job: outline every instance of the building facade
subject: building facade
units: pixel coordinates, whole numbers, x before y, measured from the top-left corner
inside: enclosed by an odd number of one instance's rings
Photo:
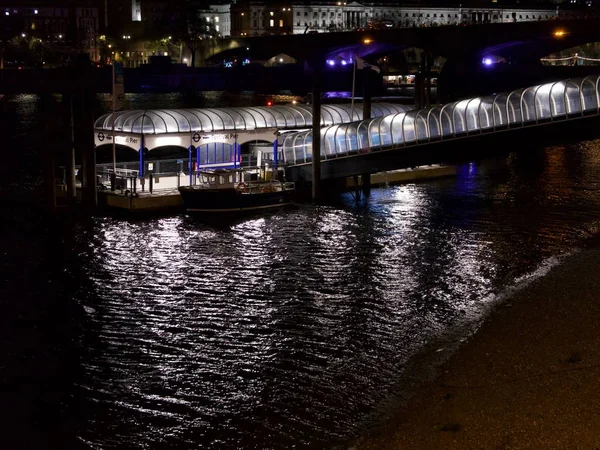
[[[299,34],[319,32],[346,31],[367,28],[376,29],[396,27],[406,27],[452,25],[479,23],[500,23],[545,20],[550,20],[566,13],[556,8],[539,9],[483,7],[426,7],[383,4],[363,4],[356,2],[340,2],[316,4],[283,4],[277,7],[261,2],[246,2],[231,4],[231,36],[255,36],[269,34]]]
[[[226,37],[231,35],[231,11],[230,13],[231,4],[220,4],[210,5],[207,10],[200,10],[198,14],[204,20],[220,35]]]
[[[26,40],[53,51],[65,54],[76,53],[88,53],[92,61],[98,60],[99,56],[98,44],[100,20],[98,8],[91,3],[83,1],[76,6],[49,6],[45,3],[40,2],[41,6],[37,7],[32,4],[26,6],[18,5],[10,7],[6,6],[0,8],[0,28],[2,32],[1,39],[5,42],[15,38],[20,38]]]

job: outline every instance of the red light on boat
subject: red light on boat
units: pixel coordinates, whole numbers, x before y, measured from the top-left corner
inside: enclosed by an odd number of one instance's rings
[[[266,105],[270,107],[271,105],[272,107],[272,101],[270,100],[268,100],[266,104]]]

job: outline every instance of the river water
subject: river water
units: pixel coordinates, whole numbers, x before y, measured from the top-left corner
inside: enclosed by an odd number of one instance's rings
[[[68,448],[75,445],[98,449],[275,449],[339,447],[382,418],[408,387],[399,383],[414,354],[432,346],[444,358],[462,337],[476,328],[495,301],[543,273],[598,232],[600,221],[600,141],[579,142],[551,148],[516,142],[506,156],[457,165],[457,177],[374,189],[357,202],[347,193],[319,205],[303,202],[293,209],[222,223],[206,223],[183,214],[134,219],[110,217],[76,218],[57,228],[40,221],[37,211],[14,200],[14,192],[35,188],[41,137],[33,133],[39,125],[38,99],[24,96],[11,99],[17,119],[2,154],[12,164],[10,172],[3,168],[2,188],[13,200],[5,204],[2,294],[0,302],[2,409],[9,412],[2,425],[15,442],[34,442],[30,448]],[[132,107],[177,106],[184,103],[167,96],[130,96]],[[220,104],[223,94],[209,94],[201,99],[207,107]],[[261,98],[231,99],[231,104],[261,104]]]

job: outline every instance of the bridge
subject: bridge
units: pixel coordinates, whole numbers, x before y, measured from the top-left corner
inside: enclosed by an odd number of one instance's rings
[[[600,116],[600,74],[579,78],[560,81],[519,89],[514,91],[467,99],[455,102],[348,123],[331,125],[320,129],[320,180],[326,180],[372,173],[439,161],[430,159],[429,150],[440,144],[450,142],[462,142],[472,137],[494,136],[498,134],[567,122]],[[313,130],[283,136],[281,146],[291,179],[295,181],[313,181]],[[445,158],[453,156],[446,152]]]
[[[449,59],[471,55],[481,61],[481,57],[489,54],[512,55],[514,59],[529,61],[565,48],[600,40],[600,18],[589,19],[549,20],[533,22],[496,23],[461,26],[448,26],[401,28],[347,32],[337,32],[301,35],[288,35],[245,37],[240,37],[225,41],[221,46],[215,48],[215,52],[211,59],[217,60],[233,53],[247,54],[246,48],[250,49],[253,58],[260,59],[267,58],[279,53],[285,53],[297,59],[321,64],[324,68],[326,59],[342,54],[356,55],[362,58],[376,58],[393,51],[411,47],[419,48],[436,56],[443,56]]]
[[[282,52],[298,60],[306,61],[311,70],[318,76],[327,70],[326,61],[336,57],[350,59],[355,55],[372,63],[382,56],[409,48],[416,48],[433,56],[443,56],[447,59],[438,79],[439,91],[447,102],[471,94],[465,87],[478,85],[477,96],[483,91],[493,78],[495,84],[500,80],[514,79],[517,84],[509,88],[540,82],[549,69],[541,66],[540,58],[562,50],[587,43],[600,41],[600,18],[549,20],[530,22],[482,24],[463,26],[443,26],[325,33],[305,35],[263,36],[232,39],[224,42],[222,47],[208,60],[217,61],[231,55],[247,54],[246,48],[250,49],[253,59],[266,59]],[[481,62],[488,57],[492,61],[507,61],[503,64],[486,65]],[[501,78],[495,75],[500,72],[505,73]]]

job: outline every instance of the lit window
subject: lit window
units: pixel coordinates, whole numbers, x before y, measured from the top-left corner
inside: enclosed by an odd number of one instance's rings
[[[216,25],[216,31],[219,32],[220,30],[220,26],[218,25]]]
[[[219,21],[219,17],[215,17],[214,19],[217,24]]]
[[[270,27],[274,27],[274,20],[272,19],[268,22],[270,23]]]
[[[274,12],[272,11],[268,14],[270,14],[270,16],[274,16]]]
[[[279,27],[283,27],[284,25],[283,26],[283,21],[281,18],[279,22]]]

